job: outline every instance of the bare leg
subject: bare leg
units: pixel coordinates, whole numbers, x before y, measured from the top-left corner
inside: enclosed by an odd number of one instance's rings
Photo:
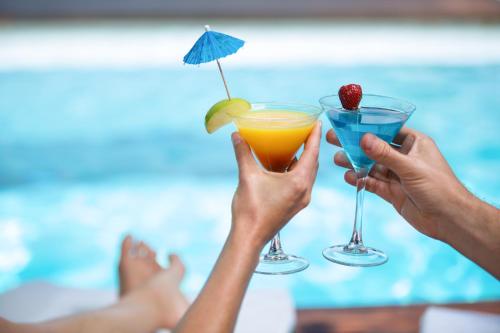
[[[131,292],[139,288],[145,288],[150,290],[156,294],[159,305],[165,311],[163,319],[165,328],[173,328],[184,314],[189,306],[187,299],[181,292],[179,287],[185,272],[185,268],[177,255],[169,255],[169,267],[165,269],[159,265],[156,259],[156,252],[143,242],[133,242],[132,237],[128,235],[122,242],[119,268],[120,288],[120,297],[125,297]]]
[[[70,332],[81,333],[87,332],[98,333],[110,332],[131,333],[143,333],[152,332],[160,328],[173,329],[188,307],[188,302],[179,289],[184,273],[184,266],[176,255],[169,256],[170,266],[165,269],[158,264],[155,258],[156,254],[145,244],[141,242],[134,245],[131,237],[127,236],[122,243],[121,256],[119,269],[120,283],[120,301],[110,307],[36,324],[15,324],[0,318],[0,333],[43,333],[47,332],[56,333]]]

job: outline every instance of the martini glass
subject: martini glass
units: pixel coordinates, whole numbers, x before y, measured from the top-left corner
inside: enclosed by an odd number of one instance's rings
[[[393,140],[404,124],[415,110],[415,106],[405,101],[383,96],[363,94],[362,104],[358,110],[351,111],[343,108],[337,95],[326,96],[320,99],[320,103],[325,111],[356,174],[357,178],[356,185],[357,189],[356,206],[353,232],[349,243],[341,245],[335,245],[324,250],[323,255],[326,259],[339,264],[364,267],[382,265],[388,260],[388,256],[382,251],[364,245],[362,238],[362,220],[364,192],[367,176],[375,162],[367,157],[360,146],[360,142],[365,133],[370,133],[389,143]]]
[[[261,164],[268,171],[283,173],[287,171],[297,152],[311,132],[317,119],[322,112],[320,108],[308,105],[288,103],[253,103],[250,111],[234,118],[234,122],[240,134],[250,146]],[[306,269],[310,263],[305,259],[297,256],[288,254],[283,251],[279,233],[272,239],[268,254],[261,255],[259,263],[256,269],[257,273],[274,275],[295,273]]]

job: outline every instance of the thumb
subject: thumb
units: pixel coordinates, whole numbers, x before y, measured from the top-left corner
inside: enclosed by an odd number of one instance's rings
[[[409,159],[406,155],[402,154],[394,149],[386,142],[374,135],[369,133],[368,133],[363,136],[360,143],[362,148],[368,157],[374,160],[378,163],[384,165],[390,169],[398,175],[412,167]]]
[[[234,149],[239,171],[240,177],[241,177],[254,170],[257,166],[254,158],[252,154],[249,146],[243,139],[238,132],[234,132],[231,137],[233,144]]]

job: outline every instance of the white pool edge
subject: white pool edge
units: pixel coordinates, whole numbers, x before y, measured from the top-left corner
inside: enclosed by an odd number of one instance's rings
[[[216,23],[211,25],[218,30],[244,39],[247,43],[238,53],[223,60],[225,67],[283,67],[309,65],[331,65],[340,66],[363,65],[471,65],[500,64],[500,25],[417,24],[377,23],[356,24],[352,23],[282,22],[278,24],[257,22],[241,24],[232,24],[225,22]],[[187,22],[183,24],[93,24],[20,24],[0,26],[0,70],[76,68],[131,68],[160,67],[173,68],[182,66],[182,58],[203,31],[198,23]]]

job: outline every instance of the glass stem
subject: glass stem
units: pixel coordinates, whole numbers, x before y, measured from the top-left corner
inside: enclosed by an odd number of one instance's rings
[[[280,240],[280,236],[279,231],[273,238],[270,244],[270,247],[267,256],[272,256],[281,255],[284,253],[283,252]]]
[[[270,245],[269,250],[265,257],[272,257],[276,258],[278,256],[282,256],[284,253],[282,249],[282,247],[280,239],[280,233],[278,232],[273,238],[271,241]],[[287,173],[287,170],[285,170],[284,173]]]
[[[364,249],[362,238],[362,227],[363,207],[364,195],[367,176],[367,172],[356,172],[357,177],[356,184],[357,195],[356,198],[356,204],[355,217],[353,229],[353,233],[350,241],[347,246],[349,250],[357,249],[363,251]]]

